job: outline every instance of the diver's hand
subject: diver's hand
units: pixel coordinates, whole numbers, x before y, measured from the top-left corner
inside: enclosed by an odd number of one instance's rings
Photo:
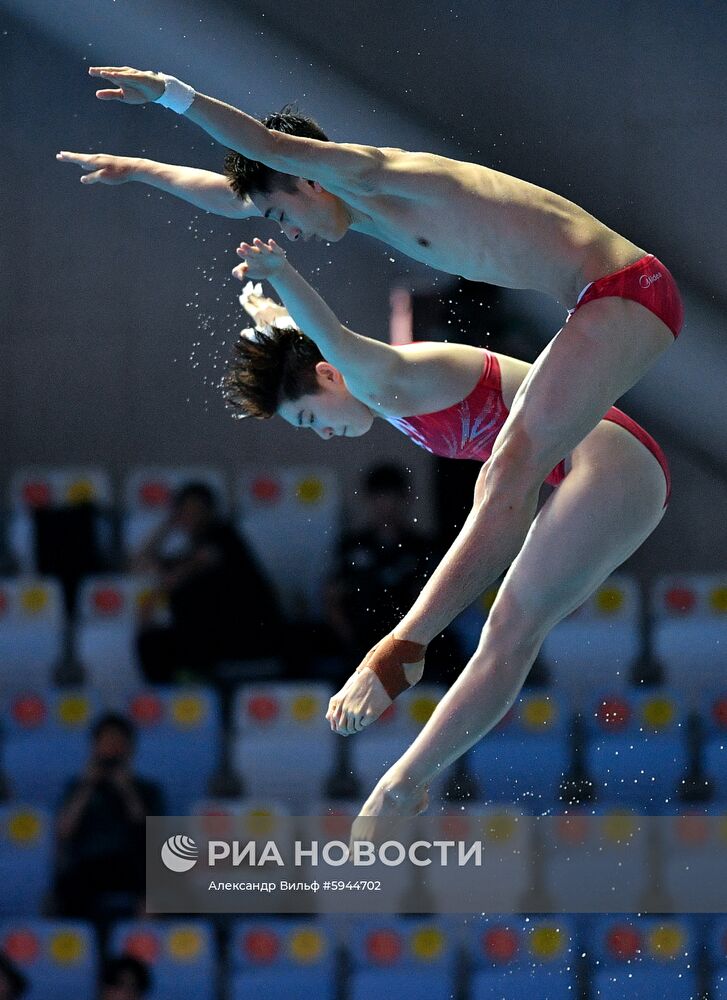
[[[157,100],[165,92],[165,84],[161,74],[151,71],[141,71],[128,67],[90,67],[88,71],[90,76],[98,77],[114,85],[113,88],[100,89],[96,91],[96,97],[102,100],[113,100],[135,105],[149,103]]]
[[[269,278],[289,266],[284,251],[271,239],[266,243],[256,237],[251,245],[245,242],[241,243],[237,250],[237,254],[242,258],[243,262],[235,267],[231,273],[240,280],[250,278]]]
[[[258,329],[263,328],[268,325],[274,326],[279,321],[285,321],[292,324],[289,314],[284,306],[272,299],[263,295],[261,285],[248,281],[244,286],[239,299],[241,305],[252,319]]]
[[[74,163],[88,173],[83,173],[80,178],[81,183],[88,184],[102,183],[109,185],[118,185],[135,179],[135,174],[139,164],[138,158],[111,155],[102,153],[96,154],[89,154],[61,151],[55,155],[58,161]]]

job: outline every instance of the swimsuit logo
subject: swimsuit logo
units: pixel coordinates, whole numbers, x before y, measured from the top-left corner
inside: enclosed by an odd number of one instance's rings
[[[663,276],[659,272],[651,274],[642,274],[639,279],[639,284],[642,289],[647,289]]]

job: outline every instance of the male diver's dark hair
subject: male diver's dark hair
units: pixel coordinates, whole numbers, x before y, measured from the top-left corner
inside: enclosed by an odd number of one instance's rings
[[[296,329],[280,329],[269,326],[261,330],[256,330],[254,336],[242,335],[234,345],[234,355],[222,380],[223,395],[228,405],[240,416],[252,416],[262,419],[271,418],[283,401],[294,401],[305,395],[315,394],[320,390],[315,369],[317,363],[324,360],[318,347],[308,336]]]
[[[251,193],[269,193],[276,189],[294,190],[294,180],[292,176],[272,169],[266,165],[234,151],[228,151],[224,161],[224,172],[236,194],[241,198],[249,197]],[[328,141],[328,137],[314,119],[300,113],[295,105],[286,105],[281,111],[270,115],[261,121],[267,129],[291,135]]]

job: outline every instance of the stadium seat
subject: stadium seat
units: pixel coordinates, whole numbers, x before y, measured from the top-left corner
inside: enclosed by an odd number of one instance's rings
[[[302,683],[294,684],[258,683],[241,686],[236,697],[233,719],[233,763],[242,781],[245,796],[273,798],[280,801],[293,812],[306,813],[308,800],[325,795],[325,785],[334,770],[338,738],[330,730],[324,718],[333,689],[324,683]]]
[[[138,921],[125,921],[115,926],[110,936],[110,953],[118,955],[129,954],[149,965],[154,983],[147,1000],[187,1000],[192,996],[197,1000],[216,1000],[218,994],[216,982],[218,961],[213,933],[209,924],[201,920],[162,920],[147,919]]]
[[[657,812],[664,811],[675,797],[686,772],[688,761],[685,728],[685,715],[682,703],[667,690],[647,689],[634,694],[608,694],[592,698],[589,709],[584,715],[587,737],[584,755],[586,771],[596,785],[596,792],[601,800],[631,805]]]
[[[632,671],[643,652],[643,639],[641,623],[641,594],[637,582],[628,576],[615,574],[602,584],[592,596],[572,614],[554,627],[544,640],[540,656],[548,670],[550,684],[576,707],[581,707],[593,688],[594,682],[611,690],[621,690],[628,685]]]
[[[471,971],[468,1000],[529,1000],[536,996],[540,1000],[571,1000],[577,993],[575,962],[577,937],[574,921],[564,918],[491,917],[474,917],[467,926],[466,945]]]
[[[543,887],[547,894],[550,906],[557,911],[572,912],[583,910],[602,912],[611,909],[616,902],[629,909],[638,909],[651,886],[652,876],[650,861],[652,849],[648,819],[622,807],[601,806],[595,808],[569,809],[568,814],[545,818],[540,829],[543,854]]]
[[[445,921],[435,918],[409,918],[380,916],[368,918],[353,918],[348,928],[349,938],[346,948],[352,967],[349,985],[349,997],[353,1000],[366,1000],[372,996],[393,995],[404,1000],[450,1000],[456,988],[457,955],[456,940],[451,928]]]
[[[445,692],[443,687],[420,683],[412,689],[403,693],[375,723],[349,741],[349,762],[355,778],[359,783],[361,795],[366,798],[380,778],[411,744],[428,720]],[[429,791],[431,801],[440,796],[448,774],[432,782]]]
[[[95,996],[98,970],[98,955],[94,932],[91,926],[85,923],[73,921],[15,918],[0,921],[0,948],[19,969],[29,982],[28,1000],[65,1000],[69,998],[90,998]]]
[[[298,919],[255,918],[237,921],[232,932],[230,953],[231,975],[230,1000],[276,1000],[286,996],[300,1000],[335,1000],[338,991],[333,937],[329,922],[318,919]]]
[[[81,585],[78,602],[78,621],[75,631],[75,653],[85,672],[86,681],[99,695],[103,703],[110,708],[119,709],[124,706],[130,694],[143,686],[143,680],[139,670],[135,644],[139,615],[143,609],[158,609],[163,607],[163,597],[146,578],[120,575],[91,576]]]
[[[587,941],[586,950],[593,965],[591,984],[591,996],[600,1000],[650,1000],[662,996],[684,1000],[699,1000],[700,996],[695,968],[695,929],[689,921],[680,917],[668,918],[621,916],[615,915],[595,920],[586,933]]]
[[[108,473],[95,468],[27,468],[18,471],[12,478],[10,488],[10,515],[8,527],[8,547],[21,572],[28,573],[37,571],[36,530],[36,512],[52,509],[71,508],[86,504],[94,504],[96,509],[93,528],[94,538],[99,554],[108,560],[112,551],[112,530],[110,516],[112,492]]]
[[[727,678],[723,678],[719,692],[703,699],[700,712],[703,728],[702,765],[704,776],[709,780],[713,797],[727,803]]]
[[[652,1000],[659,997],[667,997],[671,1000],[702,1000],[703,995],[698,987],[698,978],[694,969],[684,969],[636,968],[632,966],[626,969],[598,970],[593,977],[591,996],[596,1000],[623,1000],[627,997],[631,1000]]]
[[[97,703],[91,692],[83,690],[73,691],[65,689],[43,695],[27,694],[14,697],[3,710],[2,727],[5,733],[2,749],[3,769],[7,778],[12,796],[24,803],[53,809],[57,807],[66,783],[80,774],[85,766],[89,752],[89,726],[97,712]]]
[[[487,801],[516,803],[528,809],[552,808],[559,800],[560,784],[570,765],[569,719],[564,703],[558,698],[538,692],[522,693],[514,706],[495,728],[476,744],[467,754],[466,763],[472,776],[479,785],[482,798]]]
[[[707,935],[707,960],[711,973],[712,991],[710,995],[710,1000],[727,1000],[727,917],[719,916],[714,919]]]
[[[686,574],[678,576],[670,575],[659,580],[652,592],[651,610],[653,622],[652,633],[652,652],[664,670],[664,681],[686,699],[689,708],[694,707],[706,691],[723,688],[727,674],[727,576],[723,574],[702,575]]]
[[[319,618],[324,585],[332,570],[335,548],[341,528],[341,501],[338,476],[333,470],[316,466],[298,466],[269,471],[262,469],[248,469],[240,476],[236,491],[239,507],[238,527],[274,585],[286,613],[292,618]]]
[[[455,909],[452,904],[463,904],[463,912],[473,912],[477,909],[500,913],[522,910],[524,897],[532,882],[531,819],[519,808],[506,805],[467,805],[445,804],[444,811],[427,817],[426,839],[461,841],[470,846],[475,841],[483,842],[482,864],[475,869],[469,864],[461,866],[451,863],[421,871],[420,880],[426,880],[434,896],[432,909],[437,913]]]
[[[5,804],[0,807],[0,909],[1,916],[35,916],[41,913],[45,898],[50,889],[55,849],[52,816],[50,812],[21,804]]]
[[[498,586],[494,585],[486,589],[471,605],[458,615],[451,624],[450,629],[456,637],[462,649],[468,655],[472,655],[480,640],[481,632],[498,592]]]
[[[134,469],[126,478],[123,487],[124,509],[121,526],[122,548],[127,556],[135,552],[168,515],[174,494],[180,487],[192,482],[202,482],[211,489],[219,505],[219,509],[223,514],[228,511],[227,494],[224,477],[215,470],[204,467],[179,467],[173,468],[150,467]]]
[[[52,686],[54,671],[62,657],[64,646],[65,612],[61,588],[56,581],[48,578],[0,578],[0,690],[3,694],[31,690],[44,690]]]
[[[134,767],[138,774],[158,782],[163,789],[167,815],[187,815],[193,803],[207,793],[210,780],[219,770],[221,759],[222,732],[219,700],[215,692],[201,687],[184,688],[148,688],[131,697],[127,707],[127,714],[137,728],[137,742]]]
[[[670,908],[686,912],[721,912],[727,907],[727,822],[724,818],[727,813],[726,803],[711,803],[697,814],[684,814],[660,818],[656,824],[659,854],[662,860],[661,864],[663,887],[669,898]]]

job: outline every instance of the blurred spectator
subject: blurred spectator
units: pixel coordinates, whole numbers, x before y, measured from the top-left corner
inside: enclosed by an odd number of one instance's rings
[[[63,589],[67,612],[71,617],[74,613],[77,592],[81,580],[87,575],[102,572],[110,568],[109,536],[110,530],[108,518],[95,502],[87,502],[57,506],[33,508],[35,565],[39,574],[57,577]]]
[[[336,571],[328,587],[328,621],[344,648],[347,660],[357,665],[374,644],[395,627],[414,602],[440,557],[432,540],[422,533],[412,529],[412,515],[408,496],[411,489],[407,474],[396,464],[380,464],[369,469],[364,486],[365,526],[362,530],[345,534],[340,541]],[[449,679],[448,674],[458,661],[458,650],[455,642],[445,634],[431,644],[425,675],[428,682]]]
[[[0,1000],[17,1000],[27,994],[27,982],[24,976],[19,972],[11,961],[4,954],[0,952]]]
[[[169,517],[147,540],[132,560],[132,571],[154,573],[168,601],[170,619],[169,623],[145,622],[138,636],[138,650],[143,673],[150,683],[166,683],[182,670],[207,675],[221,660],[242,660],[273,656],[278,652],[279,614],[276,596],[247,546],[230,524],[217,515],[214,495],[205,483],[189,483],[180,489],[174,499]]]
[[[101,979],[101,988],[99,1000],[141,1000],[149,994],[151,983],[151,977],[148,967],[141,961],[129,955],[111,957],[104,962]]]
[[[133,726],[124,716],[110,713],[99,718],[91,730],[92,747],[88,764],[83,774],[69,783],[64,795],[57,822],[58,848],[58,866],[56,882],[57,907],[59,915],[104,921],[115,916],[135,916],[143,902],[145,879],[145,819],[147,815],[161,815],[164,807],[160,790],[156,784],[136,776],[132,768],[135,734]]]

